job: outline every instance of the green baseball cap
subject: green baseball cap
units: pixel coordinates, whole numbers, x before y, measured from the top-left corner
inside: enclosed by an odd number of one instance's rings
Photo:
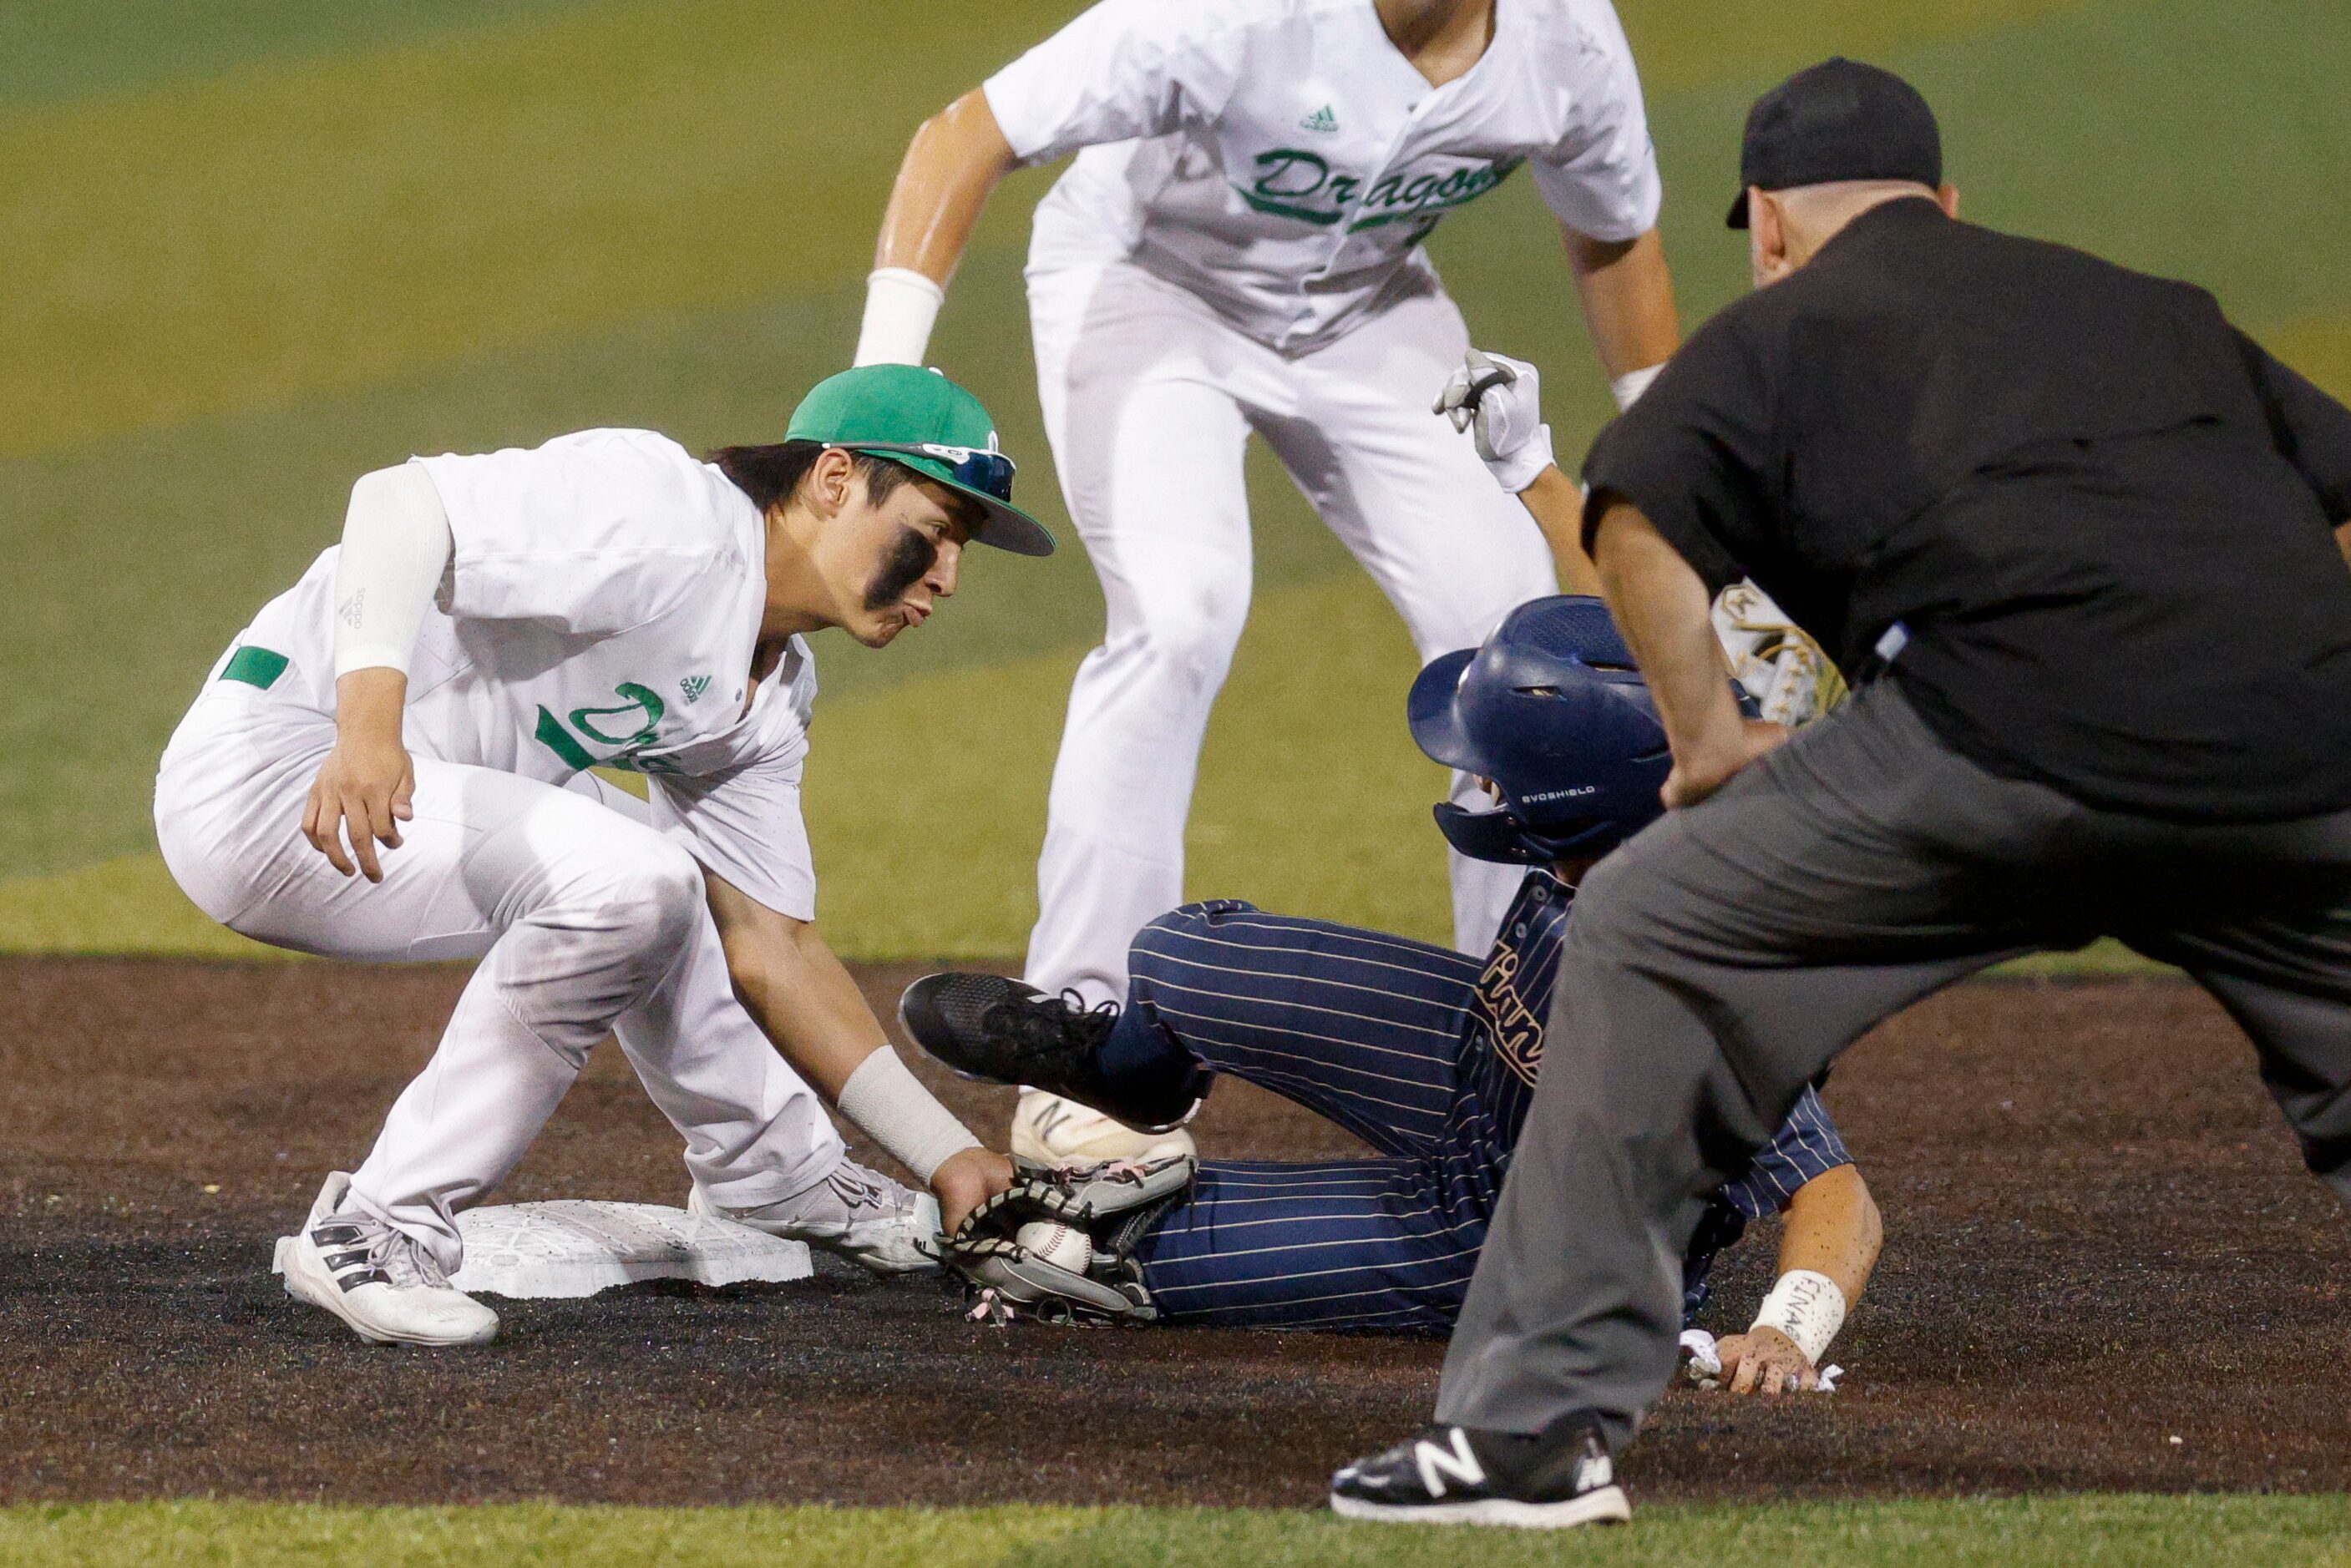
[[[981,543],[1029,556],[1049,556],[1056,548],[1052,536],[1040,523],[1010,504],[1014,463],[999,449],[993,420],[977,397],[936,370],[893,363],[852,369],[823,380],[809,392],[791,415],[785,439],[813,441],[885,457],[967,495],[980,506],[985,517],[973,535]]]

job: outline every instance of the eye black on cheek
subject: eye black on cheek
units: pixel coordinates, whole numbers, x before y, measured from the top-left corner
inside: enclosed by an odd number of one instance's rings
[[[885,556],[865,596],[865,608],[877,611],[897,602],[906,591],[932,570],[940,554],[937,543],[918,530],[902,526],[898,541]]]

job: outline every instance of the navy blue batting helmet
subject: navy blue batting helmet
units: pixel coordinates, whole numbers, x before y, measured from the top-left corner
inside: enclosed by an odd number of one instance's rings
[[[1558,596],[1530,601],[1511,612],[1480,649],[1445,654],[1424,669],[1409,693],[1408,718],[1415,742],[1434,760],[1492,782],[1502,795],[1499,811],[1471,812],[1447,802],[1435,807],[1437,825],[1456,849],[1474,858],[1520,864],[1601,856],[1661,815],[1660,791],[1672,764],[1667,737],[1645,681],[1603,601],[1591,597]]]

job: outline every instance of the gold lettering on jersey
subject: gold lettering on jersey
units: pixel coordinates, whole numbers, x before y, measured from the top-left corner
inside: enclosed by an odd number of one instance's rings
[[[1543,1048],[1543,1021],[1525,1003],[1519,988],[1522,960],[1516,950],[1506,945],[1498,948],[1477,981],[1475,1012],[1490,1035],[1497,1054],[1516,1075],[1531,1087],[1538,1080]]]

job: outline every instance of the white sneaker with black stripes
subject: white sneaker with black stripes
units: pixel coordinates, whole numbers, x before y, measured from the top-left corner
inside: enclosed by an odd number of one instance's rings
[[[1535,1438],[1439,1425],[1387,1451],[1341,1469],[1332,1480],[1331,1505],[1343,1518],[1389,1522],[1452,1523],[1550,1529],[1626,1521],[1630,1504],[1614,1478],[1610,1457],[1590,1419],[1576,1417]]]
[[[288,1294],[330,1312],[369,1343],[448,1346],[488,1343],[499,1328],[496,1313],[454,1287],[430,1253],[416,1240],[361,1210],[348,1206],[350,1174],[330,1173],[299,1233],[280,1242],[277,1260]]]

